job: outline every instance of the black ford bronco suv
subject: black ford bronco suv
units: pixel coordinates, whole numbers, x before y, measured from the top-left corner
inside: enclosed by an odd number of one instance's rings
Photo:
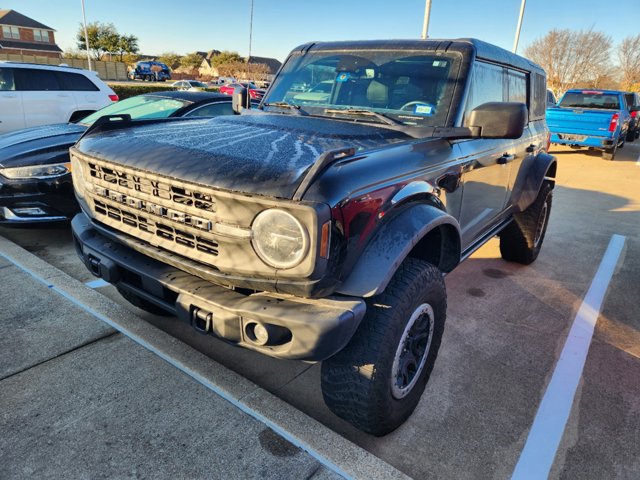
[[[161,120],[132,125],[122,118],[100,122],[71,149],[74,188],[83,211],[71,223],[77,251],[89,270],[113,285],[133,304],[150,312],[174,314],[200,331],[273,357],[322,362],[322,392],[331,411],[368,433],[383,435],[398,427],[414,411],[432,370],[444,330],[447,298],[443,276],[493,236],[499,235],[502,258],[528,265],[537,258],[548,224],[557,160],[547,153],[549,134],[545,123],[546,81],[544,70],[526,59],[475,39],[310,43],[296,48],[288,57],[258,108],[244,108],[240,115],[196,120]],[[238,111],[246,100],[246,91],[234,93]]]

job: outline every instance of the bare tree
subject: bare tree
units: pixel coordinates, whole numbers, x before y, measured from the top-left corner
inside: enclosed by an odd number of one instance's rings
[[[243,61],[231,61],[218,65],[217,69],[220,76],[230,76],[235,78],[259,80],[265,79],[267,74],[269,73],[269,68],[266,64],[256,63],[247,63]]]
[[[617,53],[619,63],[621,72],[621,87],[626,90],[640,89],[640,33],[639,35],[626,37],[619,46]]]
[[[554,29],[541,38],[535,41],[525,49],[525,56],[542,66],[546,70],[548,86],[556,95],[580,84],[588,84],[595,87],[605,79],[609,77],[612,67],[610,62],[611,38],[602,32],[597,32],[592,29],[577,31],[566,29]]]

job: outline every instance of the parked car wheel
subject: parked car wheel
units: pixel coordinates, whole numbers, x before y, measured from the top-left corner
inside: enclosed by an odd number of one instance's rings
[[[514,219],[500,234],[500,250],[503,259],[527,265],[536,260],[541,248],[547,228],[551,210],[553,189],[550,183],[545,181],[542,186],[535,201],[524,211],[514,215]]]
[[[116,286],[119,293],[129,302],[133,305],[149,313],[160,316],[173,316],[169,312],[161,308],[154,304],[139,296],[127,289],[120,286]]]
[[[322,363],[321,374],[322,393],[326,404],[333,412],[358,428],[373,435],[382,436],[394,430],[408,418],[418,404],[434,365],[442,337],[446,315],[446,290],[441,271],[433,265],[421,260],[408,258],[402,264],[383,293],[367,300],[367,313],[351,341],[343,350]]]
[[[610,148],[606,148],[602,153],[602,158],[606,160],[613,160],[615,156],[618,147],[617,145],[615,146]]]

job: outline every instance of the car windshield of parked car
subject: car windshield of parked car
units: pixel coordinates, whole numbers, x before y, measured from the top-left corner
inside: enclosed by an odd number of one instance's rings
[[[385,50],[354,50],[350,51],[321,51],[292,55],[279,74],[263,104],[267,108],[277,108],[285,103],[293,105],[311,115],[338,117],[344,116],[336,110],[343,110],[345,117],[359,121],[381,122],[381,115],[376,117],[371,114],[359,116],[363,111],[375,112],[404,125],[419,126],[440,126],[445,124],[452,100],[454,86],[459,69],[460,56],[456,54],[438,54],[429,51]]]
[[[559,104],[560,107],[571,108],[584,108],[603,109],[620,110],[620,103],[617,95],[610,95],[599,92],[567,92]]]
[[[207,87],[207,85],[201,82],[197,81],[191,81],[189,82],[192,87],[196,87],[205,88]]]
[[[184,100],[154,96],[141,95],[122,100],[106,107],[82,119],[79,123],[83,125],[90,126],[101,117],[107,115],[113,115],[126,114],[130,115],[133,120],[163,118],[167,118],[179,109],[191,103]]]

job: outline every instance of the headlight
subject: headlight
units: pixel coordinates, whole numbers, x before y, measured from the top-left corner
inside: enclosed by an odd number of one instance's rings
[[[72,177],[74,189],[76,193],[79,197],[84,199],[85,195],[84,175],[83,173],[82,162],[73,155],[71,155],[71,164],[73,173]]]
[[[287,212],[276,209],[268,209],[257,215],[252,224],[252,244],[259,257],[267,264],[276,268],[283,269],[291,268],[299,264],[307,254],[309,243],[307,232],[298,220],[292,215]]]
[[[9,168],[0,169],[0,174],[11,179],[45,179],[58,177],[66,174],[71,171],[70,163],[60,163],[59,164],[41,165]]]

